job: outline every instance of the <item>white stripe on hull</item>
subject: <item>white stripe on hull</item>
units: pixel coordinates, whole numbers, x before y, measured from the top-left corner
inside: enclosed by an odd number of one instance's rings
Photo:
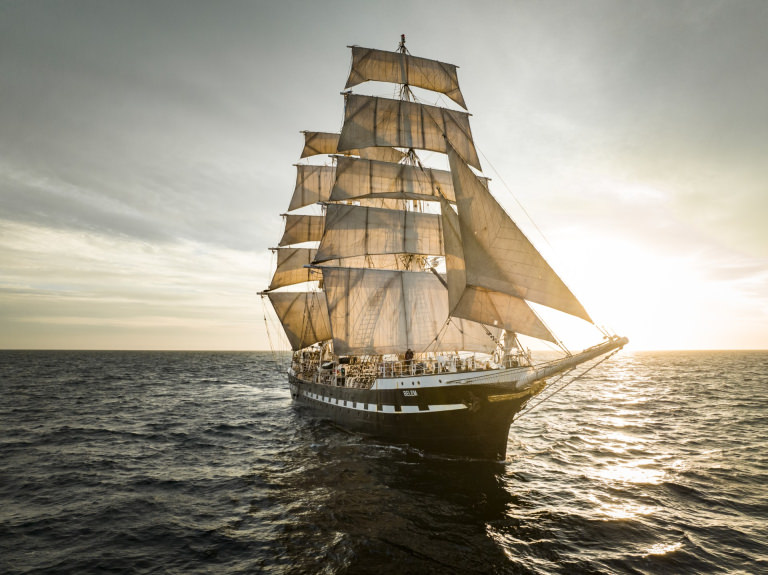
[[[361,402],[356,402],[347,400],[345,406],[345,400],[341,399],[324,396],[316,393],[299,391],[297,387],[292,384],[291,388],[294,394],[323,403],[353,410],[375,412],[404,414],[411,413],[421,413],[467,409],[467,406],[463,404],[432,404],[428,405],[428,410],[420,410],[418,405],[402,405],[400,411],[396,411],[395,405],[386,404],[382,404],[380,410],[378,405],[374,403],[368,403],[366,408],[366,404]]]
[[[447,372],[439,374],[427,374],[389,378],[377,378],[370,389],[379,390],[405,389],[419,387],[441,387],[447,385],[483,383],[481,384],[510,383],[526,375],[531,368],[522,368],[499,369],[461,372]]]

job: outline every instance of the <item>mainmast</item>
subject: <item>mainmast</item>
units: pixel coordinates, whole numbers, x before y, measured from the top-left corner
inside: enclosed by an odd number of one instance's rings
[[[408,82],[407,63],[407,59],[408,51],[405,44],[406,42],[405,34],[401,34],[401,39],[398,47],[398,51],[401,55],[401,74],[400,99],[404,101],[413,101],[414,98]],[[428,261],[426,257],[419,258],[413,254],[403,254],[402,258],[404,269],[410,270],[414,262],[419,268],[425,269]],[[423,170],[423,167],[413,147],[407,150],[403,163],[417,167]],[[404,206],[406,210],[419,211],[424,211],[423,203],[415,199],[409,202],[405,202]]]
[[[413,95],[410,89],[408,81],[407,65],[407,61],[405,57],[408,53],[405,43],[406,41],[405,34],[401,34],[401,40],[398,46],[398,51],[403,57],[401,60],[401,75],[400,98],[401,100],[412,101]],[[412,148],[410,151],[413,152]]]
[[[454,202],[453,177],[449,171],[426,168],[417,154],[418,149],[447,153],[449,144],[459,150],[473,166],[480,168],[466,112],[418,102],[412,86],[446,95],[465,108],[454,65],[409,55],[404,33],[395,52],[389,52],[352,46],[353,64],[345,89],[370,80],[397,84],[398,99],[388,99],[345,92],[345,119],[338,145],[340,151],[387,147],[405,150],[404,156],[396,165],[336,157],[336,179],[330,200],[364,198],[359,188],[366,188],[369,197],[398,199],[391,210],[379,210],[362,201],[359,205],[327,206],[325,234],[316,255],[315,264],[345,255],[396,253],[401,265],[397,274],[337,269],[323,265],[323,274],[336,351],[358,349],[370,353],[375,349],[385,353],[385,339],[392,339],[394,351],[406,345],[415,349],[492,350],[498,340],[500,330],[457,318],[450,319],[445,281],[435,270],[444,260],[442,216],[427,208],[442,199]],[[376,307],[381,319],[373,337],[356,321],[342,328],[341,323],[365,316],[370,306]],[[387,314],[378,299],[386,291],[398,307]],[[384,331],[383,324],[390,322],[405,334],[405,339]],[[347,307],[359,301],[364,308],[350,312]],[[458,332],[469,336],[460,340]]]
[[[410,87],[408,76],[408,62],[407,57],[409,53],[406,47],[406,41],[405,34],[401,34],[401,39],[398,47],[398,51],[401,55],[400,63],[401,75],[401,80],[399,92],[400,96],[400,100],[410,102],[415,101],[415,97]],[[405,162],[423,169],[423,166],[413,147],[410,147],[406,154]],[[414,209],[422,209],[424,205],[414,200],[411,207]]]

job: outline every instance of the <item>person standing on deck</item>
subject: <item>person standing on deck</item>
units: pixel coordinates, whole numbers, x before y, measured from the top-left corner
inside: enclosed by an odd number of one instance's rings
[[[412,365],[414,353],[413,353],[412,349],[408,348],[405,354],[405,361],[406,371],[410,374],[412,374]]]

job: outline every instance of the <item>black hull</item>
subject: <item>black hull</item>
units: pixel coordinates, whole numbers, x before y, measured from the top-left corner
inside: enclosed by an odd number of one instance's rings
[[[537,382],[522,392],[511,392],[509,386],[497,385],[461,384],[432,388],[372,390],[348,388],[311,383],[289,375],[292,397],[299,404],[311,407],[319,416],[329,420],[345,429],[380,439],[389,443],[404,444],[433,453],[484,459],[501,460],[505,459],[509,428],[514,417],[524,406],[528,400],[543,389],[544,381]]]
[[[626,338],[614,336],[577,354],[535,366],[484,371],[425,374],[377,379],[371,389],[322,384],[300,378],[292,371],[288,373],[293,401],[311,407],[321,416],[348,430],[361,433],[393,443],[400,443],[431,452],[475,458],[505,460],[509,428],[515,416],[530,399],[544,389],[547,378],[566,372],[581,364],[621,348],[629,342]]]

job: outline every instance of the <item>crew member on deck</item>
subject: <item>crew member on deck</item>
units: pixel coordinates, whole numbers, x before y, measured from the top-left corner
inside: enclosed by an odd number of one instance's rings
[[[414,354],[412,350],[413,349],[408,348],[405,354],[405,363],[406,369],[408,373],[411,373],[411,368]]]

